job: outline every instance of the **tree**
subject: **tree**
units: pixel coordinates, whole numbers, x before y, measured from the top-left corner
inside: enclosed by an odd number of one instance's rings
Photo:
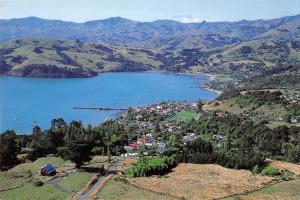
[[[34,126],[36,127],[33,127],[32,137],[32,141],[30,145],[30,147],[34,149],[35,148],[39,146],[41,146],[40,142],[41,144],[42,135],[41,128],[38,126]]]
[[[0,152],[0,169],[5,169],[10,166],[14,164],[18,161],[17,157],[17,153],[20,149],[17,148],[17,145],[15,139],[16,139],[16,135],[15,132],[11,131],[6,131],[6,132],[0,135],[0,147],[1,145]]]
[[[60,147],[64,145],[64,139],[68,126],[66,122],[61,118],[57,118],[59,119],[53,119],[51,122],[51,127],[49,131],[48,137],[50,142],[55,148]]]
[[[91,160],[91,154],[92,146],[86,133],[84,127],[83,127],[81,122],[73,121],[69,124],[69,126],[67,132],[64,138],[65,146],[64,148],[60,148],[60,152],[59,152],[62,157],[67,160],[70,160],[76,164],[76,168],[80,168],[84,163],[90,160]]]
[[[201,112],[202,110],[203,105],[204,105],[200,99],[197,103],[197,108],[198,112]]]
[[[43,132],[41,131],[40,127],[36,126],[33,129],[32,137],[32,141],[30,145],[30,146],[33,150],[28,155],[28,159],[32,161],[36,160],[37,158],[45,156],[51,153],[55,153],[55,148],[50,142],[47,136],[49,135],[47,131]]]
[[[90,144],[86,143],[83,141],[69,141],[64,149],[63,148],[62,156],[64,159],[69,160],[75,163],[76,167],[76,168],[80,168],[84,163],[85,162],[87,162],[91,160],[91,149],[92,149]]]

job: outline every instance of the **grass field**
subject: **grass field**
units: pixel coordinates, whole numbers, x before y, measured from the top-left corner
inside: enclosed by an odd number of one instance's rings
[[[14,199],[19,200],[26,199],[64,199],[68,198],[69,194],[60,191],[54,187],[46,184],[40,187],[35,187],[30,177],[36,177],[39,170],[44,164],[49,163],[53,165],[57,168],[62,167],[66,162],[60,158],[54,157],[45,157],[39,159],[34,162],[30,163],[24,163],[17,166],[8,171],[0,173],[0,190],[8,190],[9,191],[5,191],[0,192],[0,199],[7,200]],[[38,176],[38,179],[45,181],[48,177],[44,177]],[[15,187],[20,187],[19,189]],[[11,188],[16,188],[15,190]],[[11,191],[7,189],[12,189]]]
[[[189,112],[180,112],[176,114],[175,118],[178,120],[186,119],[189,120],[196,117],[197,115],[197,113]]]
[[[16,166],[8,171],[2,172],[0,174],[0,190],[5,190],[16,187],[20,186],[27,183],[31,176],[33,176],[37,174],[42,166],[47,163],[51,163],[55,168],[63,167],[61,166],[66,162],[62,159],[57,157],[43,157],[45,158],[40,158],[34,162],[30,163],[24,163]],[[50,177],[38,177],[41,179],[45,180]]]
[[[54,186],[46,184],[40,187],[36,187],[31,183],[26,183],[23,187],[9,191],[4,192],[0,192],[0,199],[5,200],[56,200],[63,200],[67,199],[70,195],[70,194],[62,192],[54,187]],[[2,183],[2,178],[1,181]]]
[[[79,192],[88,182],[95,174],[93,173],[81,172],[77,172],[73,174],[69,176],[68,176],[62,180],[60,182],[59,180],[59,185],[63,186],[64,188],[71,189],[71,190]]]
[[[97,195],[98,198],[102,200],[109,200],[113,199],[116,200],[146,200],[163,199],[167,200],[172,198],[160,195],[153,192],[142,190],[134,187],[128,184],[126,184],[121,182],[117,182],[113,180],[111,180],[107,182]]]
[[[47,183],[40,187],[36,187],[32,184],[35,180],[39,180],[45,183],[50,177],[39,176],[39,171],[43,165],[50,163],[56,168],[57,173],[63,173],[66,171],[72,170],[74,168],[74,164],[69,161],[66,161],[58,157],[44,157],[30,163],[24,163],[17,166],[5,172],[0,172],[0,193],[0,200],[8,200],[12,199],[21,200],[41,199],[46,200],[66,199],[71,195],[62,191]],[[61,180],[57,183],[64,188],[79,192],[91,179],[95,174],[95,173],[82,172],[78,171]],[[100,167],[104,164],[107,159],[105,156],[95,156],[91,161],[84,166],[89,167]],[[1,191],[3,190],[9,190],[7,191]]]

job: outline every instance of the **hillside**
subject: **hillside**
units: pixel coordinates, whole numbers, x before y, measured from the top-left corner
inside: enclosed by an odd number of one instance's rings
[[[134,49],[104,45],[100,43],[83,43],[79,41],[58,40],[42,39],[24,38],[5,42],[0,45],[1,58],[0,69],[0,74],[12,75],[12,76],[35,77],[56,78],[71,77],[69,78],[80,77],[89,77],[97,75],[98,72],[113,71],[143,71],[156,69],[160,63],[153,58],[151,52]]]
[[[245,75],[258,75],[271,70],[279,70],[283,71],[290,66],[292,66],[300,64],[300,51],[299,40],[286,41],[280,40],[253,40],[251,41],[243,42],[217,49],[218,52],[211,55],[207,58],[209,67],[211,66],[210,71],[215,72],[239,76],[243,73]]]
[[[42,37],[57,39],[65,39],[74,40],[79,39],[83,41],[94,41],[98,40],[113,45],[117,45],[146,48],[161,48],[165,49],[186,48],[192,48],[200,45],[214,47],[229,44],[233,44],[240,41],[245,41],[255,39],[294,39],[300,36],[300,15],[267,20],[258,20],[250,21],[244,20],[236,22],[215,22],[189,23],[182,23],[170,20],[161,20],[150,22],[140,22],[117,17],[101,20],[90,21],[83,23],[68,22],[57,20],[49,20],[33,17],[5,20],[0,20],[0,40],[7,40],[25,36]]]
[[[35,38],[28,37],[2,42],[0,45],[1,58],[0,69],[0,74],[28,77],[87,77],[94,76],[101,72],[116,71],[139,71],[160,70],[174,72],[203,72],[221,75],[226,75],[237,80],[245,82],[245,79],[267,75],[287,73],[299,74],[300,56],[300,46],[298,40],[285,41],[283,40],[253,40],[220,47],[214,47],[210,44],[211,47],[201,47],[201,44],[196,44],[197,48],[183,49],[175,51],[171,50],[150,50],[117,46],[107,45],[100,42],[86,42],[66,40],[59,40]]]

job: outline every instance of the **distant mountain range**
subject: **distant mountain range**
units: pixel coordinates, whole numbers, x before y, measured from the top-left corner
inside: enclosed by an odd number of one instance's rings
[[[236,22],[215,22],[189,23],[182,23],[170,20],[161,20],[150,22],[140,22],[117,17],[101,20],[90,21],[83,23],[68,22],[57,20],[50,20],[33,17],[4,20],[0,20],[0,41],[13,39],[26,36],[37,37],[43,37],[55,39],[62,39],[88,41],[95,41],[99,40],[110,45],[118,45],[143,48],[154,49],[174,50],[186,48],[205,48],[218,47],[237,43],[242,41],[258,39],[290,40],[300,38],[300,15],[267,20],[259,20],[249,21],[245,20]]]
[[[138,22],[118,17],[82,23],[67,22],[56,20],[48,20],[32,17],[20,19],[0,20],[0,53],[1,57],[0,64],[0,74],[29,77],[43,77],[47,78],[60,77],[86,77],[95,76],[98,72],[115,71],[140,71],[159,70],[175,72],[203,72],[227,75],[241,80],[246,78],[268,74],[286,74],[293,73],[299,74],[300,70],[300,15],[268,20],[263,20],[231,22],[207,22],[187,24],[169,20],[162,20],[151,22]]]

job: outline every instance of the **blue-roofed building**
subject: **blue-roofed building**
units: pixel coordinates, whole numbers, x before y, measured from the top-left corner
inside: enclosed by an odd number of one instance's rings
[[[47,164],[43,166],[41,170],[41,175],[46,176],[51,176],[56,174],[56,171],[54,167],[50,164]]]

